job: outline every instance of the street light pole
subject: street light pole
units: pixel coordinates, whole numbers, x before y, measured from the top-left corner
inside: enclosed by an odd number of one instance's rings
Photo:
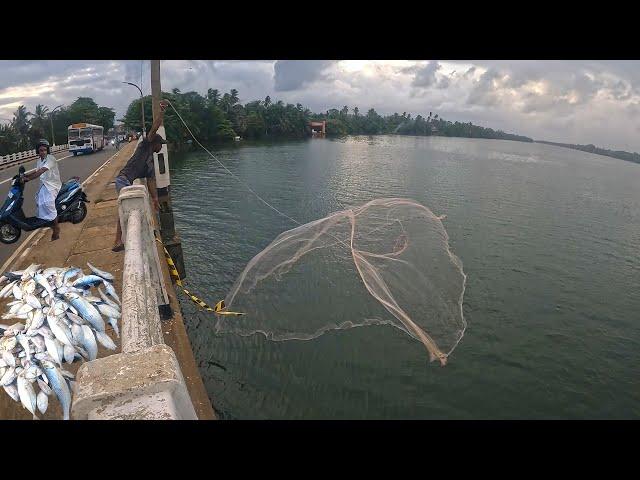
[[[135,87],[139,90],[141,97],[142,122],[142,134],[143,138],[146,138],[145,120],[144,115],[144,99],[143,94],[141,88],[137,85],[133,83],[129,82],[121,82]]]
[[[160,205],[160,231],[162,240],[174,263],[181,279],[186,278],[186,273],[180,237],[175,229],[170,190],[170,177],[167,145],[162,145],[162,150],[158,153],[154,153],[154,164],[157,192]],[[152,100],[154,119],[160,114],[161,89],[160,76],[160,60],[150,60],[151,72],[150,78],[151,82]],[[163,136],[168,142],[164,125],[161,124],[157,133]]]
[[[52,138],[52,143],[54,147],[56,146],[52,119],[53,118],[53,114],[57,109],[62,107],[64,105],[60,105],[56,107],[50,112],[50,116]]]

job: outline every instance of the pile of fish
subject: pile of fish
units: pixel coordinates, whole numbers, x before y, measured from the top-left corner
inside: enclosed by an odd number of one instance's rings
[[[69,419],[74,375],[63,368],[63,363],[72,364],[76,359],[93,360],[97,357],[98,343],[111,350],[116,350],[116,345],[105,332],[104,315],[119,337],[120,300],[112,284],[114,276],[87,263],[93,273],[85,275],[82,269],[76,267],[39,269],[40,265],[33,264],[24,270],[4,273],[0,278],[0,286],[8,282],[0,291],[0,298],[14,297],[14,301],[8,302],[9,311],[2,316],[3,320],[18,319],[14,325],[0,324],[0,331],[4,331],[0,339],[0,384],[12,399],[20,403],[37,419],[36,410],[43,414],[47,411],[49,397],[53,392],[62,406],[64,420]],[[96,287],[100,297],[93,296],[91,287]]]

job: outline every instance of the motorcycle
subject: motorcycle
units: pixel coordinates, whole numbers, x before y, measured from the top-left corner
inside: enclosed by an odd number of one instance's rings
[[[10,190],[4,203],[0,209],[0,242],[7,244],[15,243],[20,238],[22,230],[30,231],[40,228],[51,227],[54,222],[36,217],[25,217],[23,210],[24,192],[24,178],[25,170],[24,166],[20,166],[18,174],[13,177]],[[59,223],[68,222],[75,224],[82,222],[86,216],[87,212],[86,203],[90,203],[83,190],[78,177],[73,177],[63,184],[56,198],[55,202]]]

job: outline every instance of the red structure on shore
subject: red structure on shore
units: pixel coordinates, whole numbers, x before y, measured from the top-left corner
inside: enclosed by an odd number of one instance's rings
[[[316,122],[311,121],[313,122],[310,122],[310,126],[312,130],[312,136],[315,137],[324,137],[326,134],[326,121]]]

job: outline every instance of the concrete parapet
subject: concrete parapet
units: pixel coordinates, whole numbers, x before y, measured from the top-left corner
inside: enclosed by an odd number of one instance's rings
[[[106,420],[198,420],[192,404],[177,360],[171,348],[165,345],[156,345],[136,352],[116,354],[83,364],[78,371],[76,388],[71,413],[73,419]]]
[[[158,308],[162,301],[168,305],[153,229],[153,221],[146,186],[134,185],[122,189],[118,198],[119,213],[125,247],[122,287],[122,353],[85,363],[78,371],[76,388],[72,408],[72,418],[77,419],[138,419],[142,420],[197,419],[178,361],[172,349],[164,344]]]

